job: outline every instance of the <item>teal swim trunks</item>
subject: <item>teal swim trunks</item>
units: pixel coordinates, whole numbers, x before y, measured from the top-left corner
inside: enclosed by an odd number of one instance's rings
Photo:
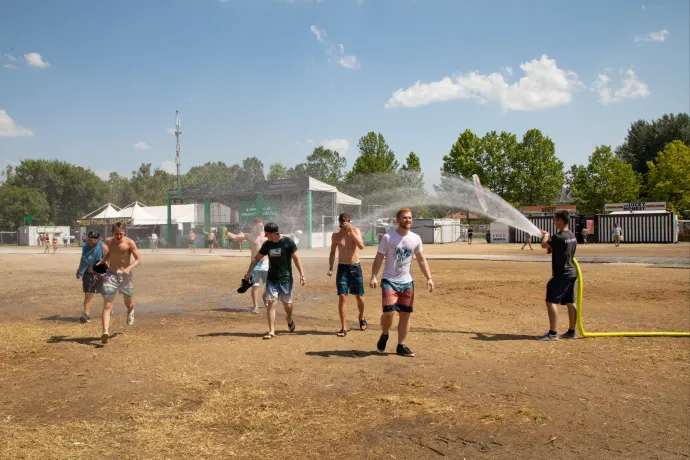
[[[124,274],[120,275],[108,271],[103,282],[102,291],[103,296],[114,296],[119,292],[125,296],[132,297],[134,288],[134,275],[131,271],[129,275]]]

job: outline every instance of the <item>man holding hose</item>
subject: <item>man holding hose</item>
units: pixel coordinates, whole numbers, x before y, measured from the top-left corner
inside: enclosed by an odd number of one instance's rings
[[[554,341],[559,339],[558,330],[558,305],[567,305],[569,320],[569,329],[560,338],[565,339],[576,339],[576,323],[575,284],[577,280],[577,273],[573,261],[577,245],[577,239],[575,234],[569,230],[569,211],[561,210],[555,213],[553,221],[558,231],[553,236],[542,230],[542,238],[541,247],[547,249],[548,253],[552,255],[552,278],[547,282],[546,303],[550,326],[549,331],[537,339],[543,341]]]

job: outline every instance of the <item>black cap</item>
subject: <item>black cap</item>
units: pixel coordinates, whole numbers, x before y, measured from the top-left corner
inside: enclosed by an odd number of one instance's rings
[[[88,234],[88,238],[99,239],[100,235],[99,232],[95,231],[90,231]]]
[[[264,231],[267,233],[279,233],[279,228],[277,224],[272,222],[268,222],[264,227]]]

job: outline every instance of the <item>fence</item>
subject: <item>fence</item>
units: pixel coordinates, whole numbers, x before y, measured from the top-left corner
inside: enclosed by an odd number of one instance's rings
[[[18,236],[18,232],[14,231],[15,232],[9,231],[0,231],[0,245],[18,245],[19,243]]]
[[[617,223],[622,229],[623,241],[627,243],[673,243],[677,241],[678,228],[676,216],[672,213],[659,213],[657,214],[606,215],[598,215],[596,225],[597,242],[602,243],[612,243],[613,239],[612,232],[613,224]]]
[[[545,230],[552,235],[558,231],[553,223],[553,216],[535,216],[527,218],[539,229]],[[519,229],[515,229],[515,238],[514,242],[519,243],[523,243],[525,238],[526,232]],[[569,226],[570,230],[574,232],[576,231],[576,224],[579,219],[575,216],[571,216]],[[532,241],[536,242],[541,240],[541,235],[532,235]]]

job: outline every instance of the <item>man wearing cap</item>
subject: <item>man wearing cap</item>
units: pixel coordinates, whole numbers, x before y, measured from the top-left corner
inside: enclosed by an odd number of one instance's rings
[[[294,262],[300,274],[301,286],[307,285],[301,261],[297,252],[297,248],[293,240],[280,235],[278,225],[274,223],[267,223],[264,227],[265,236],[267,240],[263,243],[258,253],[252,260],[248,270],[244,277],[245,281],[251,281],[253,268],[267,256],[269,260],[269,266],[267,274],[266,289],[268,332],[263,338],[268,339],[275,337],[275,303],[277,299],[283,303],[290,333],[295,330],[295,324],[292,316],[293,312],[292,297],[293,282],[292,271],[292,262]]]
[[[83,246],[80,264],[76,273],[76,278],[82,280],[84,296],[84,310],[81,315],[80,319],[80,323],[86,323],[90,322],[90,315],[93,298],[96,293],[101,292],[104,276],[94,271],[94,266],[97,265],[104,259],[108,252],[108,248],[99,240],[100,234],[96,231],[92,231],[88,233],[87,244]]]

